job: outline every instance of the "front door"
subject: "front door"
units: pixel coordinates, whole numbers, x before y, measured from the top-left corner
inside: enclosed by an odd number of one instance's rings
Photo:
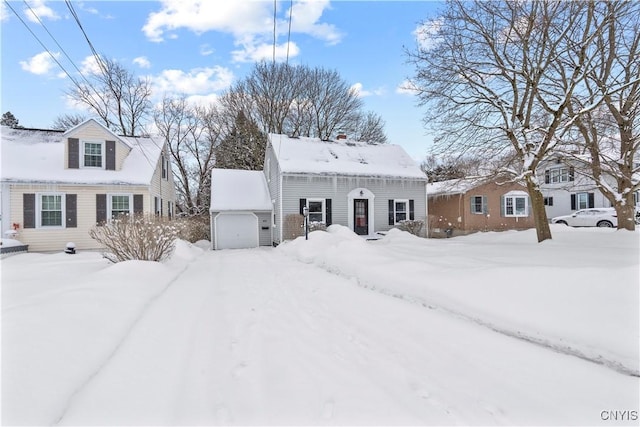
[[[369,235],[368,224],[368,199],[354,199],[354,232],[359,235]]]

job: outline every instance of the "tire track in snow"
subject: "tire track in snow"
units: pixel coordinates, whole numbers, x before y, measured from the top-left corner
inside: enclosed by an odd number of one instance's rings
[[[71,394],[68,398],[60,414],[50,425],[60,425],[63,421],[77,396],[90,384],[92,380],[98,376],[111,361],[120,350],[135,328],[145,316],[154,303],[161,298],[180,277],[185,270],[203,255],[201,254],[194,258],[178,271],[162,290],[148,300],[117,343],[112,350],[103,361],[97,367]]]

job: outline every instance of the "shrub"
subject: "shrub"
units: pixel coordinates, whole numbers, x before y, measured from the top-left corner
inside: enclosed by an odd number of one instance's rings
[[[419,236],[425,222],[422,220],[404,220],[400,222],[398,227],[400,230],[407,231],[414,235]]]
[[[316,231],[326,231],[327,227],[325,223],[323,222],[310,222],[309,225],[309,232]]]
[[[103,255],[113,263],[129,260],[137,260],[160,261],[166,258],[172,253],[176,240],[179,236],[181,229],[179,222],[175,221],[170,221],[166,218],[158,217],[151,215],[122,215],[117,218],[105,223],[94,226],[88,233],[91,237],[106,247],[108,251]]]
[[[210,241],[210,216],[208,212],[203,214],[196,214],[179,217],[176,221],[180,224],[180,230],[179,237],[182,239],[192,243],[202,240]]]

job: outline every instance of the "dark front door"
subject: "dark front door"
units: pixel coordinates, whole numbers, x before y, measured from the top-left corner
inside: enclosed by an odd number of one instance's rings
[[[354,199],[354,232],[359,235],[369,235],[368,224],[368,199]]]

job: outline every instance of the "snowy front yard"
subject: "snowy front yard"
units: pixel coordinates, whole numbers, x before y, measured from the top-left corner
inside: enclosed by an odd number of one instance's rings
[[[302,239],[273,248],[210,252],[180,241],[174,256],[166,263],[128,262],[112,265],[95,253],[14,255],[2,261],[2,423],[12,425],[252,425],[407,425],[478,424],[637,425],[639,392],[639,233],[600,229],[582,230],[553,226],[554,240],[536,244],[534,231],[489,233],[444,240],[424,240],[394,230],[379,242],[366,242],[342,227],[332,226],[329,233],[313,232],[308,242]]]

